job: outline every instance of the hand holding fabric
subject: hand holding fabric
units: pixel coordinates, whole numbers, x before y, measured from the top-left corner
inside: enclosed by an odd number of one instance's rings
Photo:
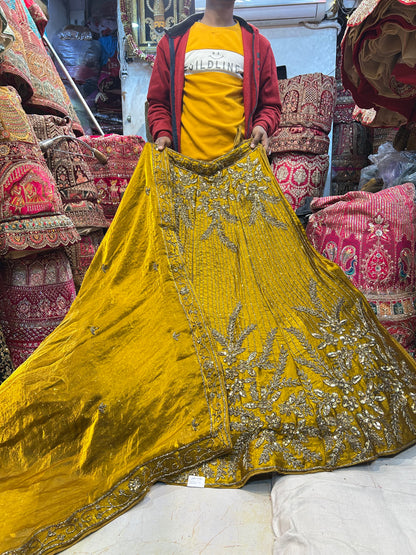
[[[251,138],[252,138],[251,147],[251,148],[255,148],[260,142],[267,151],[268,143],[268,138],[266,130],[263,127],[259,126],[255,126],[252,131]]]
[[[156,139],[155,144],[156,144],[159,151],[163,151],[165,147],[170,147],[172,143],[170,137],[166,136],[161,136]]]

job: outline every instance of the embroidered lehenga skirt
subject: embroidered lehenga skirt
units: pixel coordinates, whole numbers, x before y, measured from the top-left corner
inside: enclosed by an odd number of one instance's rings
[[[398,452],[416,441],[416,363],[381,326],[371,308],[338,266],[318,254],[310,245],[302,227],[278,187],[261,146],[252,151],[247,142],[213,162],[198,162],[167,149],[161,153],[147,143],[113,222],[103,240],[66,318],[0,388],[0,548],[18,553],[54,553],[100,527],[140,500],[155,480],[186,484],[188,474],[205,476],[207,486],[242,486],[250,476],[265,472],[294,473],[336,469]]]

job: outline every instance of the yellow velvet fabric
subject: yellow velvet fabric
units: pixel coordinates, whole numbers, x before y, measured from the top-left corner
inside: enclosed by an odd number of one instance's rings
[[[127,509],[141,498],[150,485],[161,477],[226,450],[229,445],[228,421],[222,375],[197,302],[188,294],[186,304],[181,301],[177,287],[186,285],[188,279],[183,270],[172,273],[163,238],[156,193],[152,185],[152,157],[149,143],[124,196],[118,213],[87,273],[80,291],[64,321],[0,388],[0,553],[24,546],[22,553],[46,553],[58,551]]]
[[[184,484],[188,473],[204,475],[208,486],[240,486],[252,475],[271,471],[290,473],[333,469],[397,452],[416,440],[416,363],[379,324],[366,301],[337,266],[321,256],[310,246],[303,229],[277,185],[262,147],[252,150],[247,141],[229,153],[211,162],[198,162],[167,149],[162,152],[147,143],[116,216],[85,277],[80,292],[64,321],[0,388],[0,550],[28,554],[56,553],[137,503],[156,479]]]

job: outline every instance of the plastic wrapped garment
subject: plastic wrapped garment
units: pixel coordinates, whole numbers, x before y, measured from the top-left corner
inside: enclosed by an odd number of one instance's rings
[[[77,84],[83,84],[88,80],[97,82],[101,66],[102,48],[99,40],[94,40],[91,32],[88,28],[79,26],[67,26],[53,38],[52,43],[59,56],[64,62],[69,74]]]

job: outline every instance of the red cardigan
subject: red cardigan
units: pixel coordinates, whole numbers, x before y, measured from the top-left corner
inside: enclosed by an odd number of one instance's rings
[[[179,24],[167,30],[158,44],[156,58],[151,77],[148,92],[148,120],[150,131],[154,140],[161,136],[167,136],[171,138],[174,150],[180,151],[180,139],[182,104],[184,84],[184,67],[186,47],[190,28],[194,22],[202,18],[203,14],[195,14]],[[260,124],[270,137],[277,128],[280,120],[281,107],[275,59],[269,41],[254,27],[235,15],[235,20],[239,22],[242,30],[244,58],[243,97],[244,101],[246,138],[250,137],[253,127]]]

